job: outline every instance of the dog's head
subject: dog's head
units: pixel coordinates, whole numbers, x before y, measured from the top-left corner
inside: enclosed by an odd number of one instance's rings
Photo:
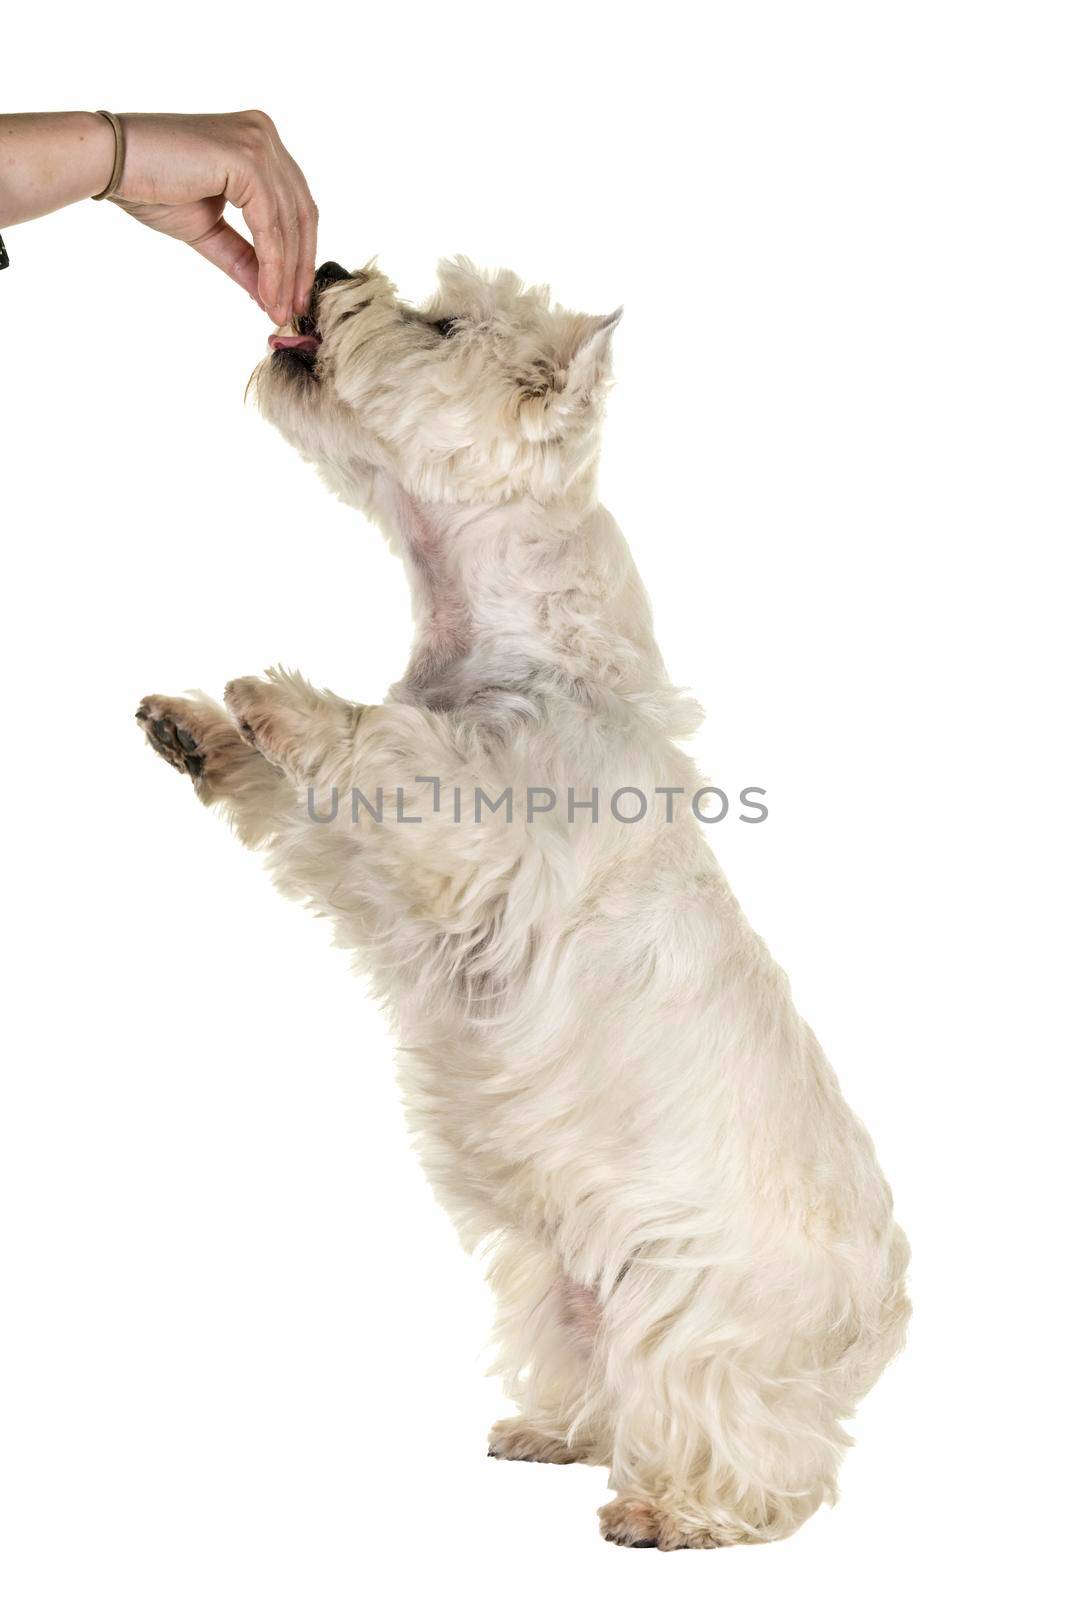
[[[551,304],[547,288],[525,288],[513,273],[482,274],[463,258],[441,264],[437,291],[427,306],[416,310],[398,300],[392,284],[373,265],[351,272],[328,262],[316,274],[309,314],[289,331],[271,336],[272,353],[256,375],[257,396],[266,415],[341,490],[367,464],[390,473],[411,496],[430,502],[496,503],[527,494],[544,503],[592,488],[604,391],[610,374],[610,342],[621,311],[598,317],[569,312]]]

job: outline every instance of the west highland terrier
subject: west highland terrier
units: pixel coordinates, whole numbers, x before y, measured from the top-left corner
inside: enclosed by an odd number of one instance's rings
[[[678,746],[700,715],[667,681],[646,597],[619,528],[596,499],[598,440],[617,317],[570,314],[508,272],[485,276],[462,260],[444,265],[433,302],[415,311],[374,265],[350,273],[330,262],[318,271],[309,318],[275,336],[254,383],[262,410],[340,497],[379,524],[411,580],[417,636],[408,671],[380,706],[347,701],[281,669],[229,683],[224,702],[149,696],[137,713],[151,744],[266,857],[280,888],[333,920],[338,943],[357,952],[396,1023],[405,1098],[429,1178],[467,1247],[486,1247],[499,1308],[500,1368],[519,1413],[491,1429],[490,1455],[511,1460],[608,1464],[616,1497],[599,1512],[604,1537],[626,1546],[706,1547],[782,1538],[833,1497],[847,1418],[905,1338],[907,1247],[867,1133],[847,1106],[813,1033],[795,1012],[787,980],[743,917],[705,840],[696,771]]]

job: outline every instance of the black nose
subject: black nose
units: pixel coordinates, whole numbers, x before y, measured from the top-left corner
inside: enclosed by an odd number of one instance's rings
[[[320,289],[330,283],[349,279],[352,275],[336,262],[332,261],[326,261],[319,266],[315,274],[314,281],[315,288]]]

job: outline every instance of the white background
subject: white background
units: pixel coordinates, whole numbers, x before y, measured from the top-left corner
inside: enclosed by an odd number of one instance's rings
[[[321,208],[320,257],[380,261],[412,298],[428,291],[437,255],[459,250],[552,283],[561,300],[597,312],[625,303],[601,481],[651,591],[666,659],[709,710],[696,752],[712,782],[769,789],[768,823],[708,830],[752,921],[770,942],[876,1141],[915,1249],[909,1349],[862,1407],[838,1505],[780,1546],[671,1557],[611,1548],[596,1537],[605,1473],[486,1461],[485,1430],[504,1408],[485,1370],[491,1307],[478,1264],[462,1256],[407,1147],[384,1025],[319,924],[276,897],[260,865],[145,747],[132,715],[142,692],[208,688],[281,659],[340,692],[371,700],[403,669],[410,631],[403,577],[374,532],[334,501],[241,396],[269,328],[249,300],[189,251],[91,203],[7,232],[13,267],[1,276],[5,976],[0,1289],[0,1584],[8,1600],[326,1600],[358,1594],[866,1595],[1049,1593],[1048,1546],[1062,1514],[1059,1326],[1052,1314],[1062,1162],[1061,683],[1065,290],[1063,47],[1058,6],[898,4],[315,7],[266,15],[238,6],[27,8],[5,22],[5,109],[268,109],[306,171]]]

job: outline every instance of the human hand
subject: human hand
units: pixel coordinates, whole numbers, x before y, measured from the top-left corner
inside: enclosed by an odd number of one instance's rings
[[[264,112],[252,111],[217,115],[121,114],[126,140],[125,162],[118,192],[109,198],[136,219],[189,245],[241,284],[280,325],[306,311],[314,272],[318,212],[302,173],[282,143],[273,122]],[[223,214],[227,202],[239,208],[252,235],[251,243],[227,223]]]

